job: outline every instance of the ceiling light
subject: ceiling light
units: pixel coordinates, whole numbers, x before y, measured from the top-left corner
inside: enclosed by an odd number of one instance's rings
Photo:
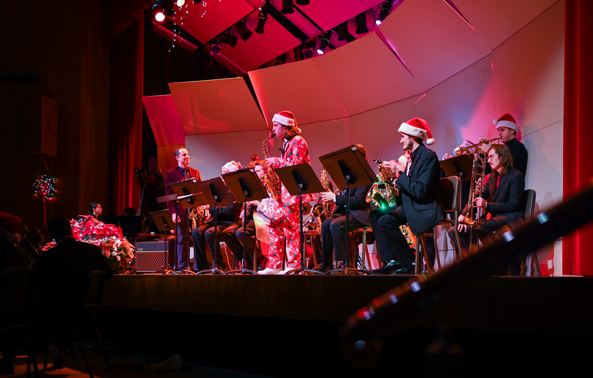
[[[255,28],[255,32],[259,34],[263,34],[264,32],[264,26],[266,22],[267,18],[267,13],[262,10],[260,7],[258,15],[257,27]]]
[[[294,13],[293,0],[282,0],[282,8],[281,13],[286,14],[290,14]]]
[[[316,43],[314,39],[307,41],[302,50],[303,55],[305,58],[306,59],[312,58],[314,56],[315,46],[316,48]]]
[[[155,20],[159,22],[163,22],[166,16],[171,17],[175,15],[172,4],[171,0],[155,0],[150,9],[152,13]]]
[[[231,46],[233,48],[235,47],[238,41],[238,37],[236,35],[228,33],[224,33],[226,34],[221,34],[218,38],[220,42],[224,43]]]
[[[368,26],[367,25],[367,21],[366,12],[363,12],[355,17],[355,20],[356,34],[365,34],[369,32]]]
[[[393,1],[391,0],[386,0],[383,4],[380,12],[378,17],[375,21],[376,25],[380,25],[390,13],[393,5]]]
[[[308,5],[310,2],[310,0],[295,0],[295,2],[297,5],[304,6]]]
[[[331,38],[331,31],[327,31],[321,38],[321,41],[317,50],[316,49],[318,55],[323,55],[327,46],[328,45]]]
[[[243,19],[235,24],[235,28],[238,33],[239,33],[240,37],[243,41],[246,41],[252,36],[253,32],[247,28],[246,23]]]
[[[220,55],[222,50],[222,46],[221,45],[217,39],[213,39],[209,44],[210,48],[210,55]]]
[[[177,0],[176,2],[177,6],[181,8],[182,7],[185,5],[185,0]]]

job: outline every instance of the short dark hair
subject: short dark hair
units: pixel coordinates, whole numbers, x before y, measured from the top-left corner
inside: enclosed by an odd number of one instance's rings
[[[90,205],[90,211],[91,213],[94,212],[95,208],[100,204],[97,202],[91,202]]]
[[[185,149],[187,150],[185,146],[182,146],[175,150],[174,155],[176,157],[180,155],[181,154],[180,151],[181,149]]]
[[[72,230],[70,222],[66,217],[62,216],[55,216],[48,221],[48,230],[51,237],[57,242],[64,238],[73,235]]]
[[[501,176],[504,176],[509,170],[513,168],[513,160],[512,155],[507,145],[501,144],[496,144],[491,147],[489,151],[493,149],[501,160],[502,169]]]

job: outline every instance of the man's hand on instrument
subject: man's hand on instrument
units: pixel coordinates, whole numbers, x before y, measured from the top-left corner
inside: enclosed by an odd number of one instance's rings
[[[482,143],[480,147],[480,149],[483,153],[487,154],[491,147],[491,144],[489,143]]]
[[[177,223],[178,222],[177,218],[176,213],[174,213],[170,216],[172,216],[172,219],[174,223]]]
[[[463,222],[465,220],[465,216],[464,215],[460,215],[458,218],[458,223],[459,221],[458,227],[458,231],[461,232],[466,232],[467,230],[467,226],[468,225],[460,223]]]
[[[474,202],[476,207],[480,207],[486,209],[487,205],[487,201],[480,197],[479,197],[474,200]]]
[[[324,201],[335,201],[336,196],[334,193],[330,192],[324,192],[320,194],[321,199]]]

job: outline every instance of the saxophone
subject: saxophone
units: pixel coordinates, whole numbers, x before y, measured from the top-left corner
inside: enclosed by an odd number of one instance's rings
[[[369,190],[366,197],[366,202],[368,203],[372,202],[381,209],[398,206],[401,206],[401,198],[397,189],[392,183],[396,177],[393,171],[388,167],[384,165],[380,159],[373,160],[378,164],[378,168],[379,174],[377,174],[379,181],[374,183]],[[406,239],[410,248],[414,248],[417,243],[417,239],[407,224],[399,226],[400,230]]]
[[[265,159],[269,158],[269,153],[267,149],[267,145],[268,141],[276,136],[275,132],[263,142],[262,151],[263,149],[264,160],[260,163],[264,169],[264,174],[262,178],[262,182],[270,195],[274,200],[278,200],[281,196],[280,182],[272,166],[268,164]]]
[[[323,213],[327,219],[331,216],[336,207],[335,201],[329,200],[327,201],[323,201],[314,206],[312,213],[314,217],[320,217]],[[338,190],[334,191],[332,182],[328,179],[328,172],[324,169],[322,169],[321,174],[321,184],[325,191],[328,191],[337,194]]]

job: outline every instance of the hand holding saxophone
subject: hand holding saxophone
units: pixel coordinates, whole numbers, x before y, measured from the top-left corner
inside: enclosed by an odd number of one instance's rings
[[[479,197],[474,200],[474,202],[476,207],[480,207],[486,209],[487,203],[487,201],[481,197]]]
[[[322,201],[335,201],[336,196],[335,193],[331,192],[322,192],[320,195]]]
[[[465,219],[465,217],[464,215],[460,215],[458,218],[458,231],[461,232],[466,232],[467,230],[467,225],[462,223]]]

